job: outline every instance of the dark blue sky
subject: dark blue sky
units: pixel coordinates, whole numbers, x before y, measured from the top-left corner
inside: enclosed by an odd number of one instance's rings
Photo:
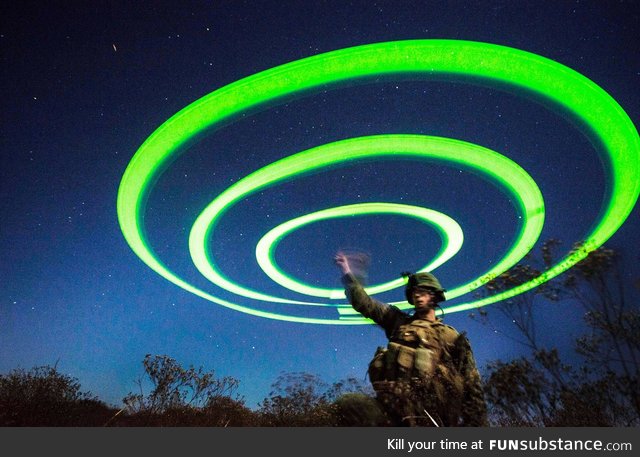
[[[251,407],[264,398],[280,372],[307,371],[332,382],[351,376],[364,380],[367,362],[385,337],[378,327],[297,324],[259,318],[217,306],[180,289],[147,267],[128,246],[117,223],[116,198],[122,174],[137,149],[158,126],[188,104],[233,81],[293,60],[351,46],[392,40],[441,38],[480,41],[518,48],[556,60],[590,78],[615,98],[636,125],[640,116],[640,56],[638,48],[639,2],[563,1],[249,2],[13,2],[0,9],[0,38],[2,117],[0,124],[0,371],[50,364],[80,379],[83,388],[116,405],[135,386],[145,354],[168,354],[184,365],[195,365],[240,379],[240,391]],[[163,173],[150,195],[145,216],[149,239],[156,252],[171,268],[201,288],[238,303],[273,310],[277,305],[251,302],[210,285],[192,265],[187,244],[190,227],[203,207],[233,182],[267,164],[311,147],[346,138],[385,133],[412,133],[455,138],[488,147],[514,160],[534,178],[544,196],[547,213],[541,239],[562,238],[564,250],[586,235],[599,216],[609,177],[588,138],[563,115],[522,95],[455,81],[386,80],[318,92],[243,118],[203,139],[183,154]],[[371,201],[385,201],[424,206],[448,214],[462,226],[466,241],[457,256],[434,272],[449,289],[481,274],[507,250],[520,225],[507,194],[476,174],[444,164],[389,160],[350,164],[279,185],[241,201],[221,222],[211,249],[225,275],[257,290],[289,297],[300,297],[271,282],[258,267],[252,250],[265,232],[288,219],[329,207]],[[372,253],[371,282],[386,281],[424,264],[440,248],[438,235],[427,225],[398,216],[373,216],[318,222],[285,237],[275,254],[282,269],[317,287],[340,287],[339,276],[330,258],[338,248],[353,247]],[[447,315],[446,322],[468,332],[480,367],[495,358],[508,358],[522,351],[507,339],[468,318],[467,312]],[[567,303],[553,306],[541,304],[538,318],[545,321],[543,339],[566,348],[579,332],[580,309]],[[640,229],[637,207],[608,244],[624,252],[629,283],[640,275],[637,268]],[[402,300],[403,292],[399,288],[378,297],[390,301]],[[508,322],[496,322],[498,332],[513,333]]]

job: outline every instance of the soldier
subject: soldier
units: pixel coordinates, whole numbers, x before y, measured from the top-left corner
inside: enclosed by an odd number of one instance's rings
[[[359,279],[360,275],[350,267],[350,258],[342,252],[338,252],[334,259],[341,272],[346,295],[354,309],[383,328],[389,341],[387,348],[379,347],[369,365],[368,373],[378,400],[393,426],[488,426],[487,411],[479,375],[468,339],[436,316],[435,309],[445,298],[445,290],[431,273],[408,274],[408,282],[405,289],[406,300],[416,308],[413,314],[408,314],[396,307],[374,300],[366,293]]]

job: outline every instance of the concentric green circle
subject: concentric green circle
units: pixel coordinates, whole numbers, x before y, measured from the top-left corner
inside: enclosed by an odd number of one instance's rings
[[[209,253],[209,237],[215,242],[214,229],[224,214],[234,205],[258,191],[310,172],[360,160],[409,158],[442,162],[478,172],[503,188],[515,204],[522,220],[522,226],[510,250],[490,269],[477,278],[448,292],[447,296],[451,299],[474,290],[490,278],[503,272],[513,266],[529,252],[538,239],[544,223],[544,204],[542,196],[534,180],[516,163],[492,150],[462,141],[444,138],[420,135],[377,135],[350,139],[322,145],[287,157],[272,163],[246,176],[223,191],[209,204],[195,220],[189,238],[189,248],[193,262],[202,275],[221,288],[247,298],[269,302],[310,305],[310,302],[300,302],[262,293],[248,288],[231,280],[225,276]]]
[[[295,279],[282,271],[275,261],[275,250],[282,239],[290,233],[306,225],[324,220],[367,215],[390,214],[399,215],[416,219],[434,227],[438,232],[442,241],[442,247],[433,260],[418,271],[432,271],[456,255],[462,246],[464,237],[462,229],[456,221],[443,213],[425,208],[402,204],[372,202],[335,207],[319,211],[290,220],[277,226],[264,235],[256,245],[256,259],[260,267],[273,281],[290,290],[306,295],[331,299],[337,299],[344,300],[345,294],[343,289],[330,289],[311,286]],[[371,295],[387,291],[405,285],[402,277],[380,284],[369,286],[364,289]]]
[[[160,173],[183,148],[200,133],[218,127],[251,108],[287,97],[298,96],[311,90],[366,80],[376,76],[411,75],[421,79],[452,78],[472,78],[508,88],[523,89],[569,112],[580,122],[588,127],[612,179],[601,217],[584,240],[583,249],[567,255],[539,277],[515,288],[482,300],[459,304],[448,308],[449,313],[490,304],[527,291],[567,270],[611,237],[627,218],[636,203],[640,189],[640,139],[632,122],[616,101],[597,85],[582,75],[556,62],[528,52],[492,44],[452,40],[412,40],[380,43],[343,49],[303,59],[270,69],[227,85],[196,101],[162,124],[140,147],[129,164],[121,180],[117,202],[118,219],[126,241],[144,263],[171,282],[207,300],[246,313],[269,318],[311,323],[368,323],[364,320],[320,319],[266,312],[227,301],[206,292],[190,284],[171,271],[159,258],[147,241],[143,221],[146,198]]]

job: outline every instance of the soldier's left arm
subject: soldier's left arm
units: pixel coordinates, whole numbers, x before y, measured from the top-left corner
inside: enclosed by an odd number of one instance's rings
[[[464,390],[462,408],[462,417],[464,426],[480,427],[488,426],[487,408],[482,385],[481,379],[469,341],[464,332],[458,336],[455,345],[455,353],[457,360],[459,370],[464,380]]]

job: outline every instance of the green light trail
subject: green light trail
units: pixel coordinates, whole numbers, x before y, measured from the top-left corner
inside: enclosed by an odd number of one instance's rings
[[[489,149],[457,140],[419,135],[377,135],[350,139],[322,145],[287,157],[272,163],[246,176],[218,195],[197,218],[192,228],[189,239],[189,248],[193,262],[202,275],[221,288],[245,297],[265,301],[283,303],[309,304],[309,302],[298,302],[265,294],[249,289],[226,278],[209,255],[208,243],[211,235],[215,241],[214,229],[220,219],[234,204],[256,192],[297,176],[331,166],[357,160],[410,157],[419,159],[438,160],[481,173],[505,189],[516,205],[523,222],[522,226],[511,250],[489,270],[476,279],[449,291],[446,295],[451,299],[474,290],[494,276],[502,273],[513,266],[529,252],[536,242],[544,225],[544,204],[542,196],[533,179],[519,166],[509,159]],[[397,287],[403,283],[399,279]]]
[[[275,250],[282,239],[290,233],[306,225],[323,220],[366,215],[393,214],[413,218],[435,227],[442,241],[442,247],[433,260],[418,270],[420,272],[432,271],[456,255],[462,246],[464,237],[462,229],[456,221],[444,214],[430,209],[402,204],[386,203],[362,203],[331,208],[305,215],[288,221],[274,228],[262,237],[256,246],[256,259],[261,268],[273,281],[289,289],[302,294],[330,299],[337,299],[344,300],[344,289],[329,289],[310,286],[299,281],[283,272],[275,262]],[[400,278],[381,284],[369,286],[364,289],[371,295],[387,291],[404,285],[405,280]]]
[[[510,88],[524,89],[566,110],[590,128],[591,133],[601,146],[599,151],[612,179],[602,215],[584,241],[584,249],[566,256],[539,277],[520,286],[488,298],[445,308],[449,313],[491,304],[527,291],[569,269],[612,236],[624,222],[633,208],[640,192],[640,139],[632,122],[615,100],[593,82],[567,67],[546,58],[520,50],[486,43],[451,40],[412,40],[372,44],[343,49],[302,59],[267,70],[240,80],[219,89],[187,106],[160,126],[140,147],[129,164],[121,180],[117,201],[118,220],[125,239],[138,257],[156,272],[175,284],[207,300],[243,312],[267,318],[313,323],[361,324],[369,321],[354,319],[317,319],[265,312],[220,299],[191,285],[176,275],[160,260],[147,240],[143,223],[144,203],[160,173],[182,149],[199,134],[217,127],[255,106],[279,101],[284,97],[299,96],[312,89],[327,88],[327,84],[356,84],[365,78],[412,74],[426,80],[445,77],[475,78]]]

